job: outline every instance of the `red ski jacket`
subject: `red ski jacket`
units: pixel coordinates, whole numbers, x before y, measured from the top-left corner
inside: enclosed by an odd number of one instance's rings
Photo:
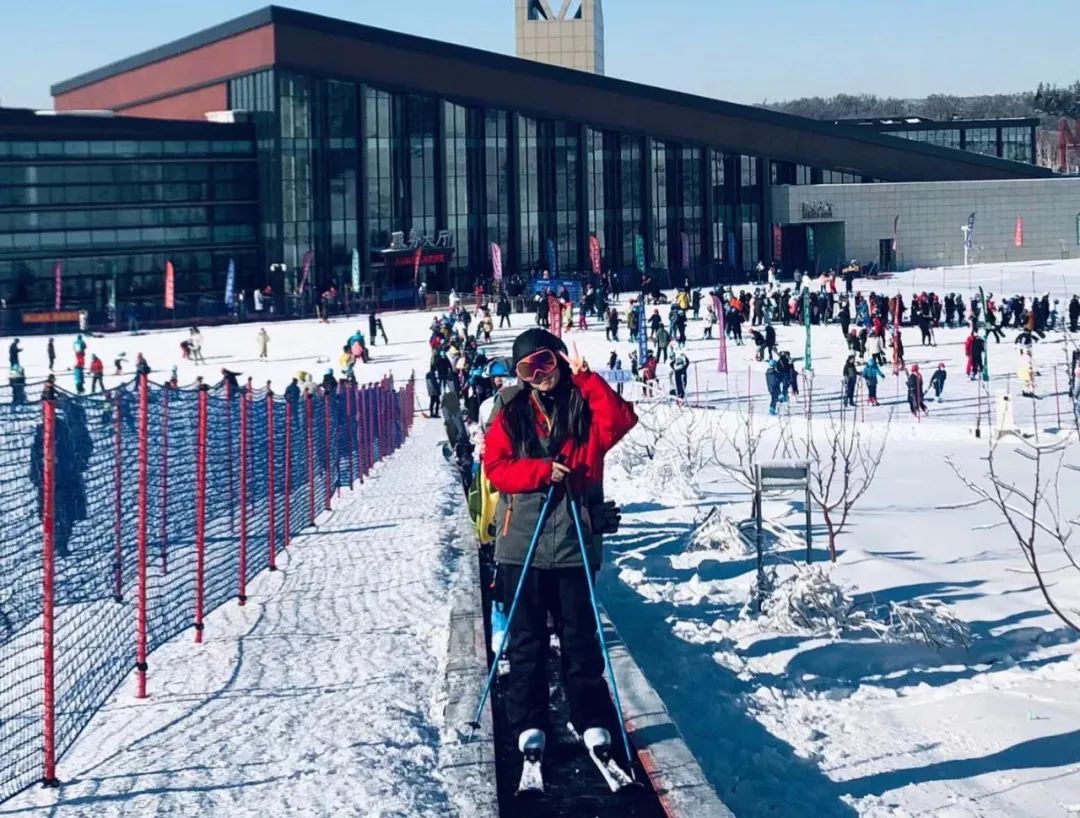
[[[638,423],[632,405],[623,399],[595,372],[585,372],[573,377],[573,381],[590,407],[592,419],[589,437],[582,446],[570,439],[561,447],[562,462],[572,471],[573,487],[580,493],[603,481],[604,455]],[[551,459],[515,457],[510,437],[500,414],[491,425],[485,439],[484,456],[485,474],[500,493],[511,494],[539,491],[550,486]],[[548,433],[543,411],[533,400],[538,432],[545,439]],[[518,396],[510,396],[504,403]]]

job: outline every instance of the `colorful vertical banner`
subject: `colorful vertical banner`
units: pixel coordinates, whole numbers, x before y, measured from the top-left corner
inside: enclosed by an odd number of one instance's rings
[[[772,227],[772,262],[777,263],[782,262],[783,248],[783,235],[782,226],[775,223]]]
[[[233,259],[230,259],[227,272],[224,299],[225,306],[229,309],[233,308],[235,304],[235,263]]]
[[[175,273],[173,263],[167,260],[165,272],[164,308],[172,311],[175,307]]]
[[[57,261],[54,266],[54,311],[60,311],[62,306],[62,262]]]
[[[419,271],[422,255],[422,246],[418,246],[415,251],[414,260],[414,273],[413,284],[414,288],[418,286]]]
[[[683,271],[687,271],[690,269],[691,261],[690,238],[686,232],[680,232],[681,248],[681,259]]]
[[[302,266],[302,275],[298,290],[298,295],[303,295],[309,279],[314,256],[313,250],[309,250],[303,255]]]
[[[972,212],[968,218],[967,226],[968,228],[965,239],[965,246],[970,250],[973,246],[973,236],[976,212]]]
[[[1022,216],[1018,216],[1016,221],[1014,239],[1014,245],[1018,248],[1022,248],[1024,243],[1024,233],[1023,218]]]
[[[553,239],[548,238],[546,242],[546,247],[549,273],[552,280],[558,279],[557,256],[555,243]]]
[[[599,240],[596,235],[591,235],[589,240],[590,250],[590,257],[593,273],[597,276],[601,276],[601,248]]]
[[[358,250],[354,248],[352,252],[351,267],[351,288],[353,293],[359,293],[360,287],[360,256]]]
[[[1077,245],[1080,246],[1080,213],[1078,213],[1076,217],[1076,233]]]
[[[640,273],[644,274],[645,270],[645,245],[643,237],[640,235],[635,235],[635,262],[637,269]]]
[[[491,246],[492,265],[493,271],[493,277],[495,281],[501,281],[503,277],[502,261],[501,254],[501,246],[497,243],[492,241]]]
[[[803,320],[805,332],[804,371],[813,372],[812,357],[812,342],[811,323],[810,294],[809,289],[803,289],[802,295]]]
[[[718,321],[718,344],[719,342],[717,369],[718,373],[728,373],[728,359],[726,339],[725,314],[725,305],[721,297],[715,293],[712,294],[713,305],[717,315]]]
[[[898,213],[894,218],[893,228],[892,249],[892,253],[895,255],[898,251],[898,232],[900,220],[900,216]]]

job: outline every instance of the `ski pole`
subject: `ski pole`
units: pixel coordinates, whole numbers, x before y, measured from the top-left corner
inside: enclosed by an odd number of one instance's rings
[[[482,694],[473,719],[469,724],[470,729],[469,740],[480,725],[481,714],[488,697],[497,672],[499,662],[509,641],[510,627],[514,617],[525,582],[555,490],[557,484],[553,483],[549,488],[543,505],[528,549],[523,564],[521,573],[507,618],[505,635],[500,643],[488,674]]]
[[[603,654],[606,669],[611,685],[612,695],[617,712],[619,727],[631,777],[636,783],[636,774],[633,763],[628,736],[625,725],[618,687],[608,650],[595,592],[578,504],[574,498],[570,496],[570,507],[582,555],[583,564],[598,636]]]

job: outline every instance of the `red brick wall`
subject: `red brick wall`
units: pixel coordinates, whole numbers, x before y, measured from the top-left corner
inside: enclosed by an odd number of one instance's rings
[[[53,104],[57,111],[81,109],[109,109],[124,113],[167,118],[202,119],[206,110],[220,110],[226,105],[224,87],[220,84],[176,96],[171,100],[164,99],[139,105],[132,105],[140,101],[167,95],[171,92],[202,85],[231,76],[246,73],[272,65],[274,61],[274,27],[270,25],[242,33],[206,46],[87,85],[56,96]]]
[[[131,116],[168,119],[203,120],[206,112],[224,110],[227,106],[227,84],[221,83],[190,92],[171,96],[151,102],[121,109],[120,113]]]

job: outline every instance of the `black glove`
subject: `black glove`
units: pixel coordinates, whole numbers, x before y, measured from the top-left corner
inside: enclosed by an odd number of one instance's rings
[[[592,530],[596,534],[613,534],[617,532],[621,521],[621,508],[613,501],[606,502],[590,507],[589,511]]]

